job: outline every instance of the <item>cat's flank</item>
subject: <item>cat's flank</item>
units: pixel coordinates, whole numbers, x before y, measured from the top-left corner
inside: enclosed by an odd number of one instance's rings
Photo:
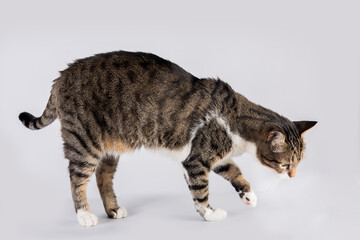
[[[31,129],[40,129],[52,123],[57,117],[60,121],[65,156],[69,161],[69,169],[73,200],[79,223],[84,226],[96,225],[99,219],[91,212],[86,195],[86,187],[91,177],[95,172],[98,187],[107,215],[111,218],[123,218],[127,216],[126,209],[118,205],[113,188],[112,180],[121,154],[141,147],[166,150],[181,162],[187,183],[197,210],[206,221],[220,220],[226,217],[226,212],[219,208],[213,210],[208,201],[209,193],[208,180],[209,172],[214,171],[230,182],[246,205],[256,206],[257,198],[249,184],[232,158],[247,151],[253,154],[264,165],[279,173],[294,177],[297,167],[303,156],[304,150],[303,133],[317,123],[312,121],[293,122],[274,112],[251,102],[236,92],[226,83],[218,79],[206,78],[200,79],[187,72],[177,65],[152,54],[119,51],[99,55],[75,61],[54,82],[49,100],[41,117],[37,117],[25,112],[20,114],[19,118],[25,126]]]

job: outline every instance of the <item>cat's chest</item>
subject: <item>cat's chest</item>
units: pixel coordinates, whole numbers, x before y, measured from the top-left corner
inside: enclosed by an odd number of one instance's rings
[[[237,134],[231,133],[229,134],[232,141],[232,149],[230,155],[231,156],[239,156],[246,152],[256,157],[257,148],[256,147],[255,143],[253,143],[251,142],[246,140]]]

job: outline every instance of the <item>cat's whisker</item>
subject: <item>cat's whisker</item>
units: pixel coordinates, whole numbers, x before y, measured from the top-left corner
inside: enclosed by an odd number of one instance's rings
[[[279,184],[282,179],[281,178],[279,175],[280,174],[273,174],[273,175],[270,179],[266,181],[262,187],[260,188],[260,192],[264,193],[268,192],[272,192],[275,191]]]

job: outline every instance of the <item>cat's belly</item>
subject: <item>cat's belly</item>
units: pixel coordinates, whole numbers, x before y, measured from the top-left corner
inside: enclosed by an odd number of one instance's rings
[[[174,150],[169,149],[165,148],[159,148],[153,149],[155,148],[151,148],[147,149],[150,150],[160,155],[165,157],[170,158],[178,162],[183,162],[187,158],[190,153],[191,149],[191,145],[189,143],[182,148]]]

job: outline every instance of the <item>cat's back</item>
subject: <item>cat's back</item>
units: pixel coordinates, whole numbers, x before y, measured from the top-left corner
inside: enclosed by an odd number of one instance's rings
[[[69,64],[69,67],[61,72],[61,76],[54,85],[55,90],[61,99],[61,96],[78,95],[84,97],[80,99],[97,95],[100,97],[113,96],[118,96],[127,98],[131,98],[143,96],[159,96],[165,93],[173,92],[176,96],[178,91],[185,90],[191,88],[196,78],[176,64],[150,53],[120,51],[112,52],[99,54],[89,57],[77,60],[73,63]]]
[[[202,88],[207,81],[201,81],[174,63],[150,53],[119,51],[114,52],[103,53],[77,60],[73,63],[69,64],[69,67],[61,72],[61,77],[57,79],[53,87],[56,94],[59,100],[63,99],[65,100],[72,96],[78,96],[78,101],[84,101],[88,104],[95,100],[102,102],[117,99],[124,103],[132,100],[140,103],[145,99],[149,101],[165,100],[165,98],[176,98],[181,95],[190,91],[194,92]]]
[[[53,90],[56,96],[56,106],[60,121],[66,123],[65,119],[77,119],[86,123],[81,125],[92,126],[101,126],[101,130],[119,136],[123,136],[123,141],[132,146],[149,145],[165,146],[171,148],[183,146],[189,139],[191,129],[204,117],[211,107],[213,98],[211,94],[217,85],[214,80],[206,79],[198,79],[174,63],[149,53],[119,51],[115,52],[100,54],[87,58],[77,60],[61,73],[61,77],[54,83]]]
[[[146,83],[146,79],[151,83],[153,79],[161,83],[161,80],[167,80],[181,77],[186,78],[192,76],[190,74],[176,64],[150,53],[138,52],[116,51],[115,52],[103,53],[77,60],[73,63],[69,64],[68,68],[61,72],[62,76],[71,82],[86,81],[93,80],[91,82],[111,80],[111,78],[122,80],[127,80],[131,84],[141,83],[142,84]]]

